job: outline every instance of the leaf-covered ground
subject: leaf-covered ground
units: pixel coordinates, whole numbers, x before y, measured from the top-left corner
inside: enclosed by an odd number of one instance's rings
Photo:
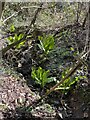
[[[47,119],[53,119],[70,118],[90,118],[90,85],[88,81],[88,79],[83,79],[78,82],[76,86],[73,86],[69,93],[65,96],[62,96],[61,92],[59,91],[54,92],[49,95],[45,100],[41,102],[42,103],[35,108],[36,109],[31,110],[30,106],[32,102],[36,99],[40,97],[39,95],[41,95],[41,91],[40,86],[36,85],[33,86],[33,85],[30,74],[32,65],[36,65],[37,66],[41,65],[42,67],[50,70],[51,74],[51,76],[57,76],[58,79],[60,79],[62,71],[69,66],[69,68],[72,64],[73,59],[74,60],[73,56],[73,52],[71,52],[69,46],[72,47],[77,47],[71,44],[76,42],[71,40],[70,38],[71,42],[67,42],[67,37],[70,37],[76,40],[76,36],[78,35],[78,40],[80,33],[80,31],[75,29],[77,31],[77,35],[76,32],[73,37],[74,30],[73,32],[68,35],[69,34],[62,33],[61,38],[60,36],[55,40],[56,44],[55,48],[50,54],[48,61],[44,62],[43,64],[39,63],[40,61],[40,57],[39,55],[41,54],[35,46],[31,49],[27,48],[26,50],[21,49],[18,51],[11,50],[7,52],[7,56],[6,60],[0,62],[0,77],[1,75],[0,82],[0,112],[2,118],[2,111],[3,111],[5,119],[13,120],[12,119],[17,120],[22,118],[26,119],[42,119],[40,120]],[[20,62],[21,65],[23,59],[25,63],[21,68],[17,66]],[[28,85],[26,80],[29,80],[30,83]],[[5,62],[5,61],[11,65],[9,66],[5,63]],[[78,75],[82,75],[81,74],[78,70]],[[78,44],[78,45],[79,49],[81,43]],[[33,63],[30,62],[30,59],[32,59]],[[23,76],[18,73],[19,72],[23,74]],[[84,41],[85,36],[82,36]],[[18,72],[17,71],[16,73],[16,68],[18,68]],[[11,68],[12,65],[15,69]],[[14,59],[15,57],[15,61],[13,61]],[[49,86],[47,87],[45,88],[49,88]],[[33,44],[36,45],[36,44],[37,43]],[[29,106],[28,108],[26,107]]]
[[[26,86],[26,82],[23,77],[24,76],[21,76],[16,72],[8,66],[2,62],[6,62],[1,60],[0,61],[0,120],[9,120],[7,119],[12,120],[12,119],[16,120],[20,119],[21,120],[21,118],[28,119],[26,118],[30,119],[34,119],[41,118],[45,117],[54,118],[56,114],[55,110],[48,104],[43,103],[43,105],[41,105],[32,110],[31,115],[30,113],[31,109],[30,111],[29,108],[26,108],[29,106],[37,99],[39,98],[39,95],[34,93],[34,91],[33,93],[27,85]]]
[[[66,117],[70,119],[79,118],[90,118],[90,85],[85,81],[81,82],[77,87],[64,98],[61,101],[60,97],[61,97],[58,93],[58,92],[52,94],[44,101],[42,101],[42,103],[30,112],[32,110],[28,108],[27,109],[28,104],[30,107],[30,104],[36,99],[40,97],[30,90],[30,89],[26,84],[26,83],[22,76],[20,76],[12,69],[4,64],[3,61],[1,61],[0,66],[0,119],[11,120],[17,120],[26,119],[26,120],[30,119],[34,120],[35,119],[48,120],[52,119],[59,120],[62,118]],[[25,108],[26,107],[26,110]]]
[[[0,111],[1,111],[0,113],[1,115],[3,110],[4,110],[8,108],[11,110],[15,110],[15,108],[21,106],[19,105],[24,105],[26,106],[32,103],[32,101],[34,101],[37,97],[28,87],[26,84],[24,79],[19,77],[20,76],[16,74],[18,73],[13,72],[13,70],[12,70],[4,64],[3,61],[0,61],[1,62],[3,63],[1,63],[0,64]],[[2,116],[2,115],[0,117],[1,120]]]
[[[50,70],[50,76],[56,77],[57,80],[61,80],[62,74],[62,72],[68,68],[70,68],[75,64],[76,60],[74,56],[82,52],[84,48],[86,37],[86,28],[83,29],[81,25],[84,16],[82,15],[80,18],[80,24],[72,24],[76,20],[75,15],[74,15],[68,19],[69,15],[69,14],[73,12],[67,11],[69,10],[71,6],[70,5],[69,9],[67,8],[65,12],[61,12],[64,10],[58,11],[54,14],[52,13],[53,7],[51,10],[49,9],[42,10],[38,16],[37,20],[36,21],[36,28],[35,27],[34,29],[30,27],[31,31],[30,35],[33,38],[29,38],[28,45],[27,47],[27,45],[18,50],[16,49],[11,49],[5,54],[4,59],[5,60],[0,61],[0,115],[0,119],[11,120],[27,119],[32,120],[38,119],[45,120],[43,119],[51,120],[53,119],[58,120],[68,118],[66,119],[86,118],[90,119],[90,83],[88,79],[87,78],[83,79],[79,77],[80,80],[71,88],[67,95],[63,95],[59,90],[52,93],[44,100],[37,106],[33,109],[30,108],[33,101],[34,101],[44,94],[45,93],[44,89],[41,93],[41,89],[40,86],[35,84],[35,83],[36,82],[31,79],[31,70],[32,66],[38,67],[39,66],[45,69],[46,70]],[[27,10],[23,11],[17,16],[14,18],[13,16],[6,24],[7,27],[4,27],[5,30],[7,34],[12,36],[17,33],[18,34],[23,33],[26,31],[27,27],[30,23],[31,18],[34,16],[34,12],[35,8],[31,8],[27,13]],[[41,37],[43,33],[48,34],[53,34],[55,38],[55,46],[48,56],[48,59],[43,59],[42,54],[43,52],[39,49],[37,44],[39,44],[38,38],[39,34]],[[5,14],[10,12],[10,14],[22,8],[19,4],[15,3],[15,4],[20,6],[18,8],[17,6],[15,11],[13,9],[13,5],[12,3],[11,8],[7,5],[7,9],[5,13]],[[80,76],[88,75],[87,74],[87,70],[86,72],[83,66],[82,68],[75,73],[75,75]],[[15,33],[10,33],[10,27],[13,23],[14,24],[16,28]],[[45,86],[45,90],[49,89],[56,83],[52,83],[50,84]],[[24,18],[22,22],[23,15],[25,15],[27,19],[29,17],[28,21]],[[1,42],[4,40],[0,40],[0,44],[1,46]],[[39,27],[41,29],[35,29]],[[9,64],[5,64],[6,61]],[[7,29],[8,27],[8,33],[6,29]],[[7,14],[6,17],[4,18],[7,18]],[[58,4],[59,5],[62,3]],[[9,9],[10,11],[7,10]],[[7,45],[6,43],[5,46]],[[89,61],[88,64],[89,66]]]

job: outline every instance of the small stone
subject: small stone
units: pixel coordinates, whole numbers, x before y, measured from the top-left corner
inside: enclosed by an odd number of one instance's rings
[[[3,120],[4,117],[1,111],[0,113],[0,120]]]
[[[84,112],[84,118],[88,118],[88,113]]]

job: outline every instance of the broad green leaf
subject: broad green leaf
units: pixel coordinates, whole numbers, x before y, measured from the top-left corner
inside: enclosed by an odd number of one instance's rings
[[[43,46],[40,44],[38,44],[38,46],[43,52]]]
[[[8,40],[12,43],[13,41],[13,37],[11,36],[7,38],[9,39]]]
[[[48,79],[49,81],[48,76],[50,71],[48,70],[46,71],[40,67],[38,67],[37,71],[36,69],[32,67],[32,71],[31,75],[33,79],[34,79],[36,83],[41,85],[42,89],[46,84],[47,82],[48,84]]]
[[[22,39],[24,35],[22,34],[21,33],[18,37],[18,40]]]
[[[38,38],[40,42],[40,45],[38,45],[41,50],[43,50],[46,54],[50,53],[48,52],[54,48],[54,40],[53,36],[49,35],[50,36],[46,36],[44,35],[43,37],[39,36]]]
[[[25,44],[25,41],[22,42],[17,45],[16,44],[16,48],[19,48]]]
[[[13,25],[11,25],[10,30],[10,32],[14,32],[15,30],[15,26]]]
[[[14,41],[18,41],[18,37],[16,33],[15,36],[13,38]]]
[[[48,79],[47,83],[56,82],[56,77],[52,77],[48,78]]]
[[[72,50],[70,51],[74,51],[74,48],[73,47],[69,48]]]

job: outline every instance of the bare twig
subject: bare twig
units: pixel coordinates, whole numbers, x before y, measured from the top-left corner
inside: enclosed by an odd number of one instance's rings
[[[88,24],[87,27],[86,40],[84,50],[82,53],[83,54],[89,51],[90,51],[90,2],[88,3],[87,4],[87,10],[88,16],[87,17],[88,19],[87,20]]]
[[[20,8],[22,9],[26,9],[29,8],[27,9],[32,8],[47,8],[45,7],[36,6],[32,6],[26,7],[28,6],[24,6]]]
[[[10,19],[14,16],[18,15],[19,12],[21,12],[21,10],[19,11],[14,13],[4,20],[3,21],[2,23],[6,23],[5,22]]]
[[[78,24],[79,20],[82,8],[82,4],[81,3],[77,3],[78,5],[77,14],[76,18],[77,16],[76,21]]]
[[[80,24],[76,23],[72,24],[70,24],[58,29],[53,36],[56,37],[58,33],[59,34],[61,32],[62,32],[70,28],[77,26],[77,27],[81,27]]]
[[[82,24],[82,28],[86,27],[85,26],[88,15],[88,13],[86,13],[85,17]]]

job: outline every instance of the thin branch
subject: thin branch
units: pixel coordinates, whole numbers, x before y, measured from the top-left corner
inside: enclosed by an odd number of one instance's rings
[[[8,20],[12,18],[14,16],[18,15],[18,14],[21,10],[18,12],[16,12],[14,13],[4,20],[3,19],[3,23],[4,23]]]
[[[75,26],[77,27],[81,27],[82,26],[78,23],[73,23],[75,24],[70,24],[58,29],[54,34],[53,37],[56,37],[59,33],[64,31]]]
[[[87,4],[87,9],[88,17],[87,15],[88,18],[87,23],[88,21],[87,28],[86,39],[85,46],[83,51],[83,55],[86,51],[90,51],[90,39],[89,41],[90,37],[90,2],[88,3]]]
[[[45,7],[36,6],[32,6],[26,7],[28,6],[24,6],[20,8],[22,9],[26,9],[29,8],[27,9],[32,8],[47,8]]]

